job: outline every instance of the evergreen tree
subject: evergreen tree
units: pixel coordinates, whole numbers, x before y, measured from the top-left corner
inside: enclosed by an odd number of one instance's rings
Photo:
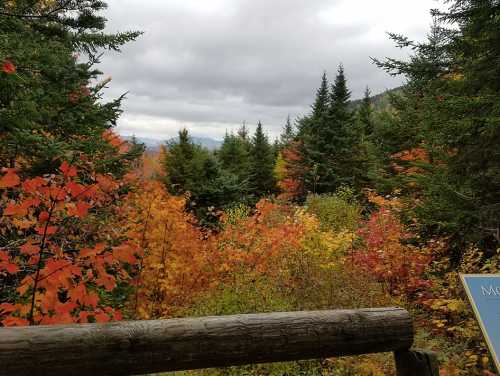
[[[374,128],[373,111],[370,88],[369,90],[368,86],[365,91],[364,95],[357,113],[357,126],[361,134],[365,137],[369,137],[373,134]]]
[[[106,8],[104,1],[94,0],[45,1],[17,0],[0,2],[0,65],[12,67],[0,73],[0,165],[21,168],[25,173],[40,174],[53,172],[59,165],[62,157],[78,162],[82,153],[92,159],[101,171],[123,173],[140,152],[139,148],[133,148],[129,153],[109,159],[105,157],[113,150],[102,138],[102,133],[115,125],[120,112],[121,97],[108,103],[102,103],[102,90],[108,81],[97,82],[101,73],[95,68],[102,50],[119,50],[120,46],[137,38],[140,33],[132,32],[113,34],[104,34],[106,19],[98,13]]]
[[[362,145],[362,132],[356,125],[355,118],[350,108],[350,94],[342,65],[340,65],[334,83],[329,91],[325,74],[323,77],[320,88],[317,92],[312,115],[299,121],[299,131],[297,137],[299,143],[296,147],[300,155],[300,163],[303,168],[297,168],[298,163],[294,161],[295,171],[303,171],[302,179],[299,183],[305,192],[322,193],[334,192],[342,185],[349,185],[359,191],[366,185],[368,181],[366,167],[368,156],[368,148]],[[323,107],[327,108],[324,112],[318,111]],[[326,105],[323,106],[326,94]]]
[[[259,120],[255,134],[252,140],[251,158],[250,167],[251,188],[254,194],[258,197],[269,194],[275,191],[275,183],[273,170],[274,168],[274,160],[272,150],[267,137],[264,133],[262,124]]]
[[[331,114],[333,112],[337,115],[342,115],[345,117],[350,117],[351,115],[348,109],[350,100],[351,94],[347,86],[347,81],[345,76],[345,72],[342,64],[338,67],[338,71],[334,82],[332,86],[331,94],[329,98],[330,102],[329,110]]]
[[[249,170],[250,146],[248,141],[240,136],[226,133],[220,149],[218,152],[218,157],[223,169],[237,176],[241,182],[248,182],[249,176]]]
[[[415,52],[410,61],[387,60],[378,64],[393,74],[404,74],[408,81],[403,97],[394,103],[399,115],[394,119],[400,131],[396,136],[405,135],[408,140],[402,147],[403,151],[412,147],[423,149],[427,155],[426,163],[419,161],[420,173],[402,177],[413,185],[413,194],[420,196],[415,212],[431,234],[447,234],[456,240],[457,260],[465,247],[464,240],[480,240],[486,248],[493,250],[498,244],[500,209],[500,155],[498,147],[500,143],[500,69],[498,63],[500,56],[500,8],[497,1],[454,0],[447,12],[435,13],[436,22],[426,43],[415,43],[399,35],[391,35],[398,45],[411,47]],[[451,23],[454,27],[445,30],[443,23]]]
[[[328,113],[328,127],[326,127],[322,138],[325,140],[324,150],[329,157],[329,165],[324,167],[325,175],[322,184],[321,192],[333,192],[343,184],[355,185],[356,167],[351,161],[359,142],[359,135],[355,128],[353,114],[350,108],[350,100],[351,94],[347,87],[347,82],[343,66],[340,65],[331,91],[329,112]]]
[[[236,175],[222,169],[213,155],[206,149],[193,143],[187,130],[183,129],[179,133],[179,139],[169,143],[165,155],[164,166],[166,174],[166,185],[171,193],[177,195],[189,193],[188,207],[196,214],[202,225],[212,226],[217,225],[218,218],[216,212],[241,201],[246,194],[246,185],[241,182]]]
[[[189,136],[187,129],[182,129],[179,133],[178,141],[170,141],[167,145],[167,151],[164,162],[166,173],[167,186],[172,194],[181,194],[188,191],[192,188],[193,183],[192,181],[195,177],[193,174],[193,163],[197,147],[192,141]]]
[[[317,119],[323,116],[327,113],[329,105],[329,99],[330,95],[329,88],[329,84],[326,72],[324,72],[321,80],[321,84],[317,92],[315,101],[312,107],[312,118]]]
[[[238,133],[237,131],[239,137],[244,140],[247,141],[249,140],[249,132],[247,126],[246,127],[246,122],[243,122],[242,126],[238,129]]]
[[[290,145],[290,144],[293,140],[295,137],[295,133],[294,128],[291,122],[290,115],[288,115],[285,125],[280,136],[279,145],[280,143],[280,149],[284,148]]]
[[[300,181],[300,185],[303,186],[305,192],[309,191],[316,192],[319,177],[318,172],[318,165],[324,155],[321,145],[320,135],[327,125],[327,116],[329,107],[330,87],[326,72],[324,72],[321,81],[320,86],[317,91],[311,114],[300,119],[298,123],[298,129],[297,136],[298,142],[296,149],[300,156],[300,161],[296,170],[302,171],[302,176],[296,176]]]

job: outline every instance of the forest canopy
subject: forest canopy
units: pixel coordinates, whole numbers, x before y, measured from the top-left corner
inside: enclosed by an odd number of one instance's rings
[[[404,77],[404,86],[375,96],[367,86],[362,99],[354,100],[350,87],[350,67],[343,64],[318,73],[318,89],[311,88],[310,111],[294,119],[284,113],[281,136],[273,141],[267,133],[271,125],[260,121],[252,132],[245,123],[235,132],[227,131],[219,148],[211,151],[195,142],[188,129],[180,129],[178,139],[164,143],[158,152],[147,150],[136,138],[124,139],[116,130],[125,95],[107,102],[103,96],[111,78],[104,78],[99,66],[103,53],[115,53],[141,36],[141,31],[106,33],[105,2],[96,0],[2,1],[0,7],[0,326],[50,325],[260,312],[396,306],[407,308],[415,319],[417,346],[438,350],[441,375],[493,375],[493,363],[460,284],[459,273],[499,274],[500,266],[500,5],[498,0],[449,0],[446,11],[433,11],[434,22],[425,41],[412,41],[403,35],[389,34],[396,47],[409,50],[409,59],[373,59],[373,63],[390,74]],[[384,375],[394,373],[394,362],[385,354],[369,356],[265,365],[196,372],[209,375],[270,374]]]

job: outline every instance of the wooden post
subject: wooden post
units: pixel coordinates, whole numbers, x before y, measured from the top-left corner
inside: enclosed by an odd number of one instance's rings
[[[439,368],[436,354],[432,352],[414,349],[415,350],[399,350],[394,353],[396,362],[397,376],[439,376]]]
[[[260,314],[166,320],[121,322],[105,324],[92,324],[57,326],[41,326],[0,328],[0,375],[33,376],[46,375],[128,375],[269,362],[288,361],[382,352],[410,349],[413,341],[412,321],[408,312],[399,308],[373,309],[282,313]]]

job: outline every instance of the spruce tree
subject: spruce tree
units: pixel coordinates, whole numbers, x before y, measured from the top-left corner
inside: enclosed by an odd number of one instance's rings
[[[166,147],[167,149],[165,156],[164,164],[166,172],[166,182],[169,189],[172,194],[182,194],[192,189],[193,181],[193,163],[195,156],[197,146],[192,141],[189,136],[187,129],[182,129],[179,133],[178,140],[169,142]]]
[[[267,137],[264,133],[262,124],[259,120],[256,131],[252,139],[250,170],[250,182],[253,193],[258,197],[264,196],[275,191],[275,183],[273,171],[274,167],[274,160],[272,150]]]
[[[332,86],[328,116],[328,127],[325,128],[323,136],[325,143],[324,149],[329,158],[324,170],[325,175],[321,184],[321,191],[332,192],[344,184],[354,185],[354,173],[352,161],[353,151],[359,142],[357,133],[355,129],[353,113],[350,108],[350,100],[351,94],[347,86],[347,82],[343,66],[341,64],[338,69],[338,73]]]
[[[456,241],[456,260],[466,246],[463,242],[467,240],[479,241],[491,250],[497,247],[500,211],[500,155],[498,147],[500,143],[500,70],[498,62],[500,58],[500,8],[497,1],[457,0],[451,2],[448,12],[435,12],[436,20],[426,43],[415,43],[402,36],[391,35],[398,45],[411,47],[415,52],[409,61],[388,60],[377,63],[392,74],[403,74],[409,80],[402,97],[394,103],[398,113],[394,122],[400,131],[398,135],[407,140],[403,145],[403,151],[412,147],[423,149],[428,156],[427,163],[419,163],[420,173],[402,178],[410,180],[413,193],[419,197],[415,212],[430,234],[446,234]],[[453,25],[448,29],[444,28],[447,23]]]
[[[243,122],[242,126],[239,128],[237,133],[239,137],[243,140],[248,141],[249,139],[249,132],[247,126],[246,127],[246,122]]]
[[[330,87],[326,73],[322,75],[320,86],[317,91],[311,114],[299,120],[297,136],[298,141],[297,150],[300,156],[299,168],[302,172],[300,184],[304,187],[304,192],[310,191],[316,192],[319,175],[318,174],[318,165],[324,156],[321,146],[322,144],[321,135],[327,124],[327,116],[329,107]]]
[[[363,136],[363,138],[369,137],[373,134],[374,128],[373,109],[370,89],[367,87],[364,93],[364,96],[362,100],[359,108],[357,112],[357,126],[360,132]]]
[[[285,125],[280,136],[279,144],[281,149],[286,147],[289,146],[295,137],[295,133],[294,128],[291,122],[290,115],[288,115]]]
[[[167,144],[164,162],[166,185],[170,192],[176,195],[189,193],[188,207],[198,218],[201,224],[212,227],[217,225],[218,218],[214,213],[243,200],[247,192],[246,185],[240,181],[237,176],[221,169],[214,155],[204,148],[193,143],[187,130],[183,129],[179,133],[178,140],[172,141]]]
[[[249,144],[247,140],[238,135],[230,134],[226,134],[222,144],[217,154],[222,168],[227,171],[237,176],[241,182],[248,181],[249,177],[249,157],[250,155]]]
[[[328,105],[330,93],[329,90],[329,83],[326,72],[324,72],[321,80],[321,84],[316,94],[316,98],[314,103],[312,107],[312,117],[317,119],[323,116],[327,113],[329,105]]]
[[[99,81],[100,73],[96,68],[102,50],[118,51],[122,45],[137,38],[140,33],[132,32],[113,34],[104,33],[106,20],[100,13],[107,7],[103,1],[93,0],[43,1],[18,0],[0,2],[0,63],[15,67],[15,72],[8,70],[0,73],[0,165],[15,167],[31,174],[51,173],[59,166],[61,157],[77,163],[82,154],[94,161],[100,171],[123,173],[140,152],[137,147],[127,154],[109,159],[110,146],[102,139],[102,133],[115,125],[119,115],[122,97],[108,103],[102,102],[102,91],[108,80]]]

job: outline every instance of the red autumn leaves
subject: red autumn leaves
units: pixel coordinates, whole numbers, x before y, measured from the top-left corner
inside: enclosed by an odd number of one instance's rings
[[[102,322],[122,319],[121,313],[112,307],[102,296],[104,292],[111,292],[119,282],[125,282],[131,278],[128,273],[134,270],[140,250],[131,243],[110,241],[108,224],[97,214],[104,212],[111,213],[116,199],[116,191],[121,185],[110,176],[97,174],[81,179],[76,167],[64,162],[57,173],[25,180],[18,176],[15,169],[3,169],[0,177],[0,235],[8,238],[15,234],[16,241],[4,242],[0,248],[0,278],[18,282],[6,287],[12,289],[12,298],[7,302],[0,303],[0,324],[5,326],[83,322]],[[124,269],[125,262],[131,265]]]
[[[2,172],[7,173],[2,177],[0,179],[0,189],[5,188],[11,188],[16,186],[20,184],[20,180],[14,169],[4,168],[6,169],[2,169]]]
[[[7,74],[15,74],[17,70],[16,71],[16,66],[9,60],[5,60],[2,65],[2,71]]]

